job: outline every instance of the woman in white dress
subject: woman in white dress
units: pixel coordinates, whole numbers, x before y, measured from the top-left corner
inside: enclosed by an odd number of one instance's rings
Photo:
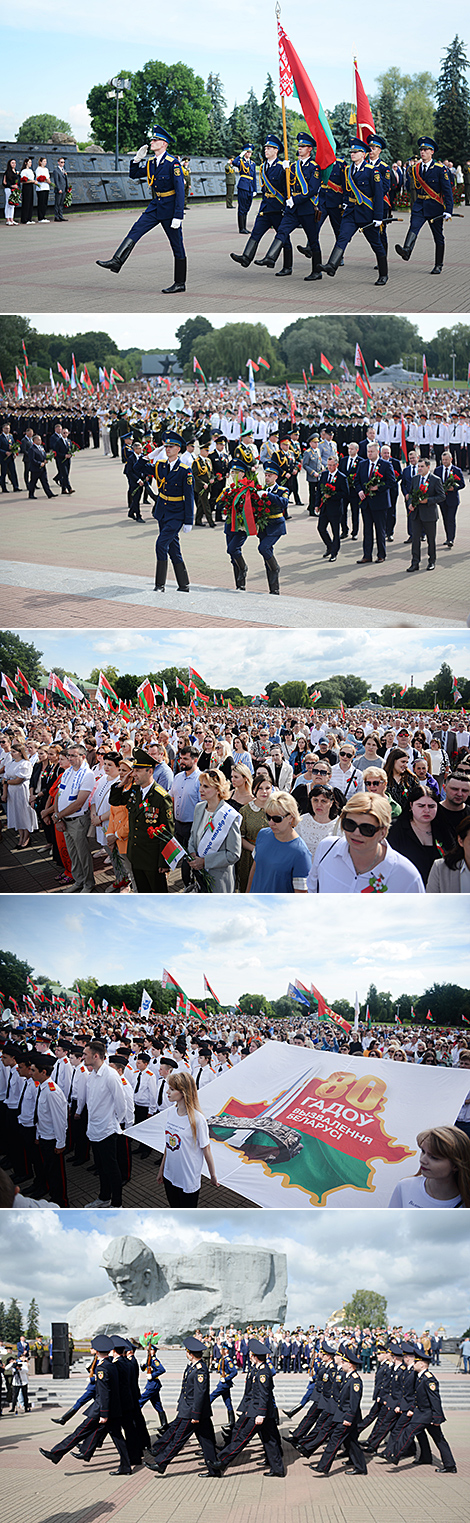
[[[7,829],[14,828],[18,830],[18,847],[23,848],[29,844],[30,834],[38,829],[37,817],[29,802],[29,784],[33,767],[25,745],[20,745],[16,740],[11,749],[11,757],[6,761],[4,779],[6,787],[7,821]]]

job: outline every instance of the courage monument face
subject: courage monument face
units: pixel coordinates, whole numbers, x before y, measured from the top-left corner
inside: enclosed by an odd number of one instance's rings
[[[111,1282],[108,1293],[79,1302],[68,1314],[69,1329],[75,1339],[88,1337],[100,1332],[118,1332],[136,1337],[148,1331],[159,1332],[164,1339],[182,1339],[197,1326],[203,1329],[222,1323],[244,1328],[250,1323],[285,1322],[287,1295],[287,1261],[285,1255],[274,1250],[204,1244],[188,1254],[159,1253],[158,1262],[151,1248],[138,1238],[122,1236],[113,1239],[104,1252],[102,1262]]]

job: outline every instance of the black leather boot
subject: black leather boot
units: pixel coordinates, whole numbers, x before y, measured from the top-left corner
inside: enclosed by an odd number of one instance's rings
[[[435,262],[433,270],[429,273],[433,274],[437,274],[442,272],[444,261],[444,256],[445,248],[444,243],[436,243],[435,250]]]
[[[269,558],[265,558],[265,566],[269,589],[270,594],[279,595],[279,565],[273,554]]]
[[[292,247],[289,241],[284,245],[283,264],[282,269],[276,272],[276,278],[280,278],[292,275],[293,259]]]
[[[232,557],[232,563],[234,574],[236,589],[243,591],[246,587],[246,576],[248,567],[241,553],[239,552]]]
[[[250,235],[247,243],[241,255],[233,253],[230,254],[231,259],[239,264],[244,268],[247,268],[253,260],[258,246],[258,240],[255,239]]]
[[[312,254],[312,270],[309,276],[304,278],[305,283],[321,280],[322,278],[322,267],[321,260],[322,258],[320,248]]]
[[[154,590],[163,593],[165,590],[168,562],[167,557],[164,559],[157,559],[156,564],[156,570]]]
[[[124,263],[129,257],[135,246],[134,242],[128,235],[120,245],[111,259],[107,261],[99,260],[95,261],[98,265],[115,273],[119,273]]]
[[[184,562],[176,562],[174,565],[174,570],[176,578],[178,591],[188,593],[190,586],[187,570]]]
[[[334,276],[341,263],[343,256],[343,250],[340,245],[336,243],[329,257],[327,264],[321,267],[324,273],[326,273],[330,276]]]
[[[307,258],[313,258],[312,250],[308,243],[304,246],[297,245],[297,250]]]
[[[277,234],[264,258],[260,260],[255,260],[255,263],[259,266],[264,266],[269,268],[273,268],[278,257],[283,247],[282,239],[281,241]]]
[[[186,291],[186,286],[187,262],[186,257],[175,257],[174,264],[174,282],[169,288],[162,288],[162,294],[170,294],[182,292]]]
[[[405,241],[403,246],[395,245],[395,249],[401,258],[407,262],[409,261],[417,238],[417,234],[409,228],[406,235]]]
[[[378,256],[378,263],[379,277],[375,284],[377,286],[384,286],[388,280],[388,269],[387,256],[383,253]]]

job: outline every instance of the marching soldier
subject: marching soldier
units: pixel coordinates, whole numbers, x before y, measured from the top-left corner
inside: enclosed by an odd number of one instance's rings
[[[245,269],[253,262],[258,245],[267,229],[273,228],[277,231],[284,214],[286,199],[286,171],[279,159],[279,154],[282,150],[281,140],[271,133],[266,139],[265,148],[265,160],[260,169],[260,177],[262,189],[262,196],[259,210],[251,233],[242,254],[231,253],[230,257]],[[282,270],[276,273],[283,276],[292,274],[292,247],[289,237],[284,246],[284,258]]]
[[[316,141],[307,133],[297,134],[298,156],[293,164],[283,166],[287,169],[286,180],[286,188],[288,192],[285,209],[274,240],[263,259],[254,261],[258,265],[273,269],[278,257],[296,227],[302,227],[307,236],[308,244],[312,252],[312,274],[305,279],[321,279],[321,257],[316,216],[321,178],[321,170],[312,157]]]
[[[211,528],[215,527],[210,505],[210,489],[213,475],[211,458],[209,452],[209,447],[211,440],[211,431],[209,426],[199,437],[199,455],[194,457],[192,469],[196,507],[195,526],[202,526],[203,514]]]
[[[240,155],[233,158],[231,162],[239,174],[237,194],[238,210],[238,229],[241,234],[247,234],[246,219],[251,207],[253,197],[257,190],[256,169],[255,163],[252,161],[253,145],[249,143],[245,146]]]
[[[112,1345],[112,1340],[103,1334],[92,1338],[91,1348],[97,1355],[95,1397],[85,1419],[76,1430],[64,1438],[49,1451],[40,1448],[39,1452],[54,1464],[58,1464],[66,1454],[80,1445],[80,1458],[86,1462],[90,1460],[96,1446],[97,1435],[109,1433],[118,1452],[120,1460],[120,1466],[117,1474],[131,1474],[131,1467],[127,1446],[122,1434],[121,1423],[121,1411],[118,1378],[117,1372],[108,1358]]]
[[[232,1387],[238,1371],[238,1366],[235,1358],[230,1354],[228,1342],[223,1340],[221,1346],[220,1357],[216,1365],[216,1370],[219,1376],[218,1384],[211,1394],[210,1398],[211,1406],[220,1395],[223,1399],[227,1412],[229,1430],[235,1426],[235,1416],[232,1401]]]
[[[273,553],[274,546],[278,539],[286,534],[284,515],[288,499],[288,488],[279,482],[280,471],[271,461],[265,470],[266,491],[264,497],[267,520],[258,530],[259,541],[258,550],[264,561],[270,594],[279,595],[279,565]]]
[[[268,1468],[264,1474],[283,1478],[285,1471],[281,1440],[278,1427],[273,1389],[273,1373],[267,1365],[267,1346],[256,1338],[250,1338],[248,1345],[250,1360],[250,1368],[246,1379],[245,1390],[241,1405],[241,1414],[232,1430],[229,1441],[219,1453],[221,1467],[223,1472],[240,1453],[253,1436],[257,1433],[262,1443]]]
[[[387,227],[387,221],[391,219],[391,198],[390,194],[391,184],[391,167],[381,157],[382,151],[386,149],[386,143],[383,137],[376,133],[367,135],[367,142],[369,150],[367,163],[378,169],[382,180],[384,208],[384,218],[381,230],[381,237],[385,255],[388,256]]]
[[[414,1393],[415,1409],[406,1427],[401,1429],[390,1457],[392,1465],[397,1466],[401,1457],[405,1455],[413,1439],[418,1438],[421,1453],[417,1464],[432,1465],[432,1456],[427,1434],[429,1433],[440,1453],[443,1465],[443,1473],[456,1473],[457,1469],[452,1451],[441,1431],[441,1426],[445,1419],[440,1397],[439,1386],[433,1369],[429,1370],[429,1364],[432,1358],[431,1349],[427,1354],[423,1348],[415,1344],[414,1349],[415,1355],[414,1366],[417,1376]]]
[[[179,457],[185,441],[175,432],[169,431],[164,433],[162,442],[166,450],[167,462],[158,461],[155,468],[157,499],[152,515],[159,521],[159,535],[156,542],[156,567],[155,590],[162,593],[165,589],[169,554],[180,593],[189,591],[189,578],[181,552],[179,541],[179,531],[190,532],[193,525],[194,501],[194,487],[192,471],[181,465]]]
[[[351,1461],[351,1473],[363,1475],[367,1474],[367,1467],[363,1451],[358,1441],[358,1424],[361,1420],[362,1381],[359,1374],[360,1364],[360,1357],[356,1349],[348,1346],[341,1355],[341,1360],[346,1377],[340,1393],[338,1403],[334,1404],[333,1423],[322,1458],[317,1467],[312,1467],[313,1473],[322,1476],[329,1475],[333,1459],[342,1444],[346,1452],[347,1459]]]
[[[147,1376],[147,1383],[139,1398],[139,1403],[142,1409],[148,1400],[158,1414],[161,1428],[164,1432],[168,1427],[168,1421],[160,1399],[161,1381],[160,1376],[165,1373],[165,1368],[158,1357],[158,1345],[150,1343],[148,1347],[147,1360],[141,1367]]]
[[[170,135],[164,127],[158,124],[151,131],[150,146],[153,156],[149,159],[147,143],[141,146],[131,162],[129,170],[130,177],[134,179],[147,179],[152,199],[110,260],[96,260],[97,264],[118,274],[140,239],[157,225],[161,225],[171,246],[174,257],[174,283],[167,288],[163,288],[163,294],[171,294],[185,291],[187,265],[182,233],[185,197],[185,185],[180,160],[169,153],[171,140]]]
[[[403,246],[395,245],[396,251],[405,262],[409,261],[419,233],[425,224],[429,223],[435,246],[435,262],[432,274],[441,274],[444,261],[445,246],[443,223],[451,218],[453,213],[453,200],[451,180],[447,168],[434,157],[437,147],[434,139],[429,136],[425,136],[419,139],[420,159],[414,163],[408,162],[405,173],[405,188],[414,194],[410,224]]]
[[[329,169],[329,177],[326,185],[321,184],[318,199],[319,216],[318,221],[318,234],[328,217],[336,240],[338,236],[342,217],[345,194],[345,170],[347,166],[347,160],[341,158],[335,160]],[[298,246],[298,251],[308,258],[313,258],[313,252],[309,245]],[[345,260],[341,260],[342,265]]]
[[[175,1419],[167,1426],[164,1436],[159,1436],[150,1449],[144,1452],[144,1463],[156,1474],[163,1475],[169,1463],[181,1450],[194,1433],[202,1449],[208,1474],[220,1477],[221,1469],[216,1447],[214,1430],[212,1422],[209,1389],[209,1371],[203,1358],[204,1344],[196,1337],[188,1337],[184,1343],[187,1354],[187,1367],[184,1374]]]
[[[351,142],[351,166],[345,166],[345,196],[346,208],[343,213],[337,240],[327,263],[321,267],[328,275],[334,276],[340,264],[345,249],[357,231],[361,229],[377,257],[379,274],[377,285],[386,285],[388,278],[388,268],[380,231],[383,219],[383,188],[380,170],[366,162],[367,155],[366,146],[358,138]]]

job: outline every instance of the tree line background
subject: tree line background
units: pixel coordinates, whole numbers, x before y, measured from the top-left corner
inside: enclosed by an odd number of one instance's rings
[[[466,385],[470,352],[470,324],[456,320],[451,326],[441,326],[431,340],[423,341],[416,323],[397,315],[343,315],[302,317],[288,323],[279,337],[271,335],[267,323],[230,322],[217,329],[202,315],[186,319],[176,331],[177,344],[173,352],[188,381],[193,381],[193,358],[195,353],[207,378],[246,378],[246,361],[261,354],[271,368],[258,373],[257,381],[263,388],[302,381],[302,371],[313,365],[314,375],[311,387],[328,384],[319,364],[322,351],[333,367],[329,380],[342,382],[345,376],[340,364],[344,360],[353,379],[356,342],[360,345],[370,375],[374,374],[375,359],[384,366],[403,362],[406,370],[421,370],[423,348],[430,378],[449,375],[452,371],[451,353],[456,353],[456,379]],[[57,362],[70,371],[72,351],[75,355],[78,373],[86,363],[93,384],[97,384],[99,366],[115,367],[127,382],[141,377],[142,354],[168,353],[159,346],[120,348],[105,330],[91,330],[69,334],[40,334],[26,317],[4,315],[0,317],[0,368],[5,385],[15,382],[15,367],[24,368],[23,339],[29,360],[28,377],[31,386],[50,385],[49,369],[58,383]],[[118,407],[121,389],[118,384],[107,396],[112,405]]]
[[[172,134],[177,151],[184,155],[201,155],[219,158],[238,153],[248,141],[252,142],[258,159],[268,131],[282,136],[281,112],[273,79],[269,72],[260,101],[251,87],[244,102],[235,104],[229,115],[221,74],[210,72],[206,81],[181,61],[170,65],[152,59],[134,73],[124,68],[118,72],[131,82],[120,103],[120,145],[123,152],[134,150],[147,139],[151,121],[160,120]],[[445,50],[438,78],[426,70],[409,76],[394,64],[376,78],[377,91],[369,98],[376,128],[385,136],[389,161],[406,160],[416,152],[417,137],[430,132],[438,138],[441,154],[462,165],[470,155],[470,92],[467,81],[468,60],[463,42],[456,35]],[[90,148],[90,142],[109,152],[115,148],[115,98],[108,99],[108,82],[93,85],[86,100],[91,120],[91,141],[79,144],[80,149]],[[30,144],[48,141],[53,132],[71,132],[70,125],[49,113],[27,117],[18,130],[17,141]],[[342,101],[326,112],[336,140],[338,154],[347,153],[354,127],[350,102]],[[307,125],[296,111],[286,110],[289,152],[294,155],[296,134]]]

